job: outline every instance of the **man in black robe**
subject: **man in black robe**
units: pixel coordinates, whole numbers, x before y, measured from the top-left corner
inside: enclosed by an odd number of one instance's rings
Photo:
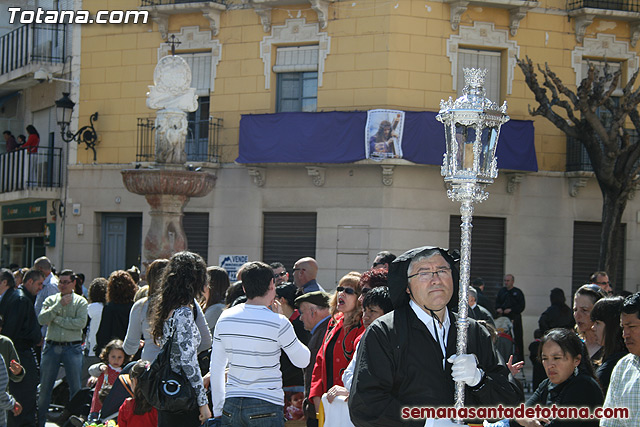
[[[421,407],[454,407],[455,380],[464,381],[466,385],[465,406],[494,406],[498,404],[514,406],[523,400],[522,393],[515,384],[509,383],[509,371],[498,359],[487,331],[469,318],[467,354],[456,357],[457,317],[446,305],[457,305],[458,281],[457,258],[444,249],[432,247],[421,247],[407,252],[399,257],[390,265],[388,281],[391,296],[395,310],[374,321],[360,341],[354,377],[349,399],[350,417],[355,426],[382,427],[401,425],[425,425],[425,419],[414,420],[402,418],[410,412],[402,408]]]

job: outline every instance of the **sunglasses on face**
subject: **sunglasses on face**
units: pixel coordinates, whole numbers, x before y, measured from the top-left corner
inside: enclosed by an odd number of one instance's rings
[[[349,295],[355,295],[356,293],[356,291],[352,288],[339,286],[336,288],[337,292],[343,292]]]
[[[287,273],[285,270],[284,272],[276,273],[274,273],[274,276],[277,277],[284,277],[288,274]]]

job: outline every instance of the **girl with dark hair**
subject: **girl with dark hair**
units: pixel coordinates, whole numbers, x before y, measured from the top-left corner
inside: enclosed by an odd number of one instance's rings
[[[137,386],[138,379],[147,369],[149,362],[145,360],[140,360],[129,370],[129,376],[131,383],[131,387],[133,391],[133,398],[127,398],[120,408],[118,414],[118,427],[156,427],[158,424],[158,415],[157,411],[145,398],[141,391]]]
[[[133,305],[133,298],[136,292],[137,288],[130,274],[123,270],[117,270],[110,274],[108,281],[106,298],[107,302],[103,309],[99,327],[96,336],[96,355],[98,355],[107,342],[113,339],[117,339],[124,340],[128,326],[130,312]]]
[[[543,333],[551,329],[560,328],[572,329],[575,324],[571,308],[566,303],[565,295],[562,289],[558,288],[553,288],[550,293],[550,300],[551,306],[546,309],[541,315],[538,322],[540,329]]]
[[[172,370],[178,373],[182,371],[194,389],[197,399],[197,409],[179,412],[158,411],[158,427],[173,427],[177,425],[184,427],[199,426],[211,417],[208,401],[197,359],[197,351],[203,332],[211,340],[208,328],[201,332],[196,325],[195,318],[198,306],[195,298],[202,294],[207,283],[206,265],[200,255],[187,251],[183,251],[173,255],[163,273],[160,290],[155,301],[150,321],[151,334],[157,345],[163,345],[169,337],[173,337],[170,360]]]
[[[117,339],[109,342],[104,348],[100,354],[101,363],[100,368],[102,372],[98,377],[96,385],[93,394],[90,412],[90,419],[96,419],[102,407],[102,402],[110,390],[122,370],[123,366],[129,361],[123,349],[123,342]]]
[[[24,143],[23,148],[26,148],[29,153],[37,153],[38,148],[40,140],[39,134],[34,126],[30,124],[25,128],[29,136],[28,137],[26,143]]]
[[[585,344],[591,361],[595,362],[600,360],[602,356],[602,346],[597,343],[595,339],[595,332],[592,330],[593,322],[590,315],[594,305],[598,300],[605,297],[598,285],[588,284],[580,287],[576,292],[574,296],[573,312],[576,323],[576,328],[578,333]]]
[[[602,358],[602,362],[596,371],[596,375],[598,378],[605,394],[609,386],[610,379],[613,369],[619,360],[626,355],[628,351],[625,345],[620,324],[620,316],[624,299],[623,297],[618,296],[600,299],[594,306],[591,312],[591,319],[594,323],[592,327],[596,336],[596,342],[603,346]]]
[[[548,407],[555,405],[559,407],[586,407],[593,408],[602,406],[604,400],[602,391],[597,381],[584,344],[574,332],[567,329],[552,329],[546,333],[541,342],[539,357],[542,362],[548,378],[543,381],[538,388],[525,404],[528,408],[538,405]],[[540,426],[542,422],[547,427],[565,426],[598,427],[599,420],[573,419],[528,419],[511,420],[511,426],[522,426],[527,427]]]
[[[230,285],[229,277],[227,272],[224,268],[216,266],[207,267],[208,284],[205,288],[204,295],[204,303],[202,308],[209,328],[212,334],[218,319],[225,307],[225,294]]]

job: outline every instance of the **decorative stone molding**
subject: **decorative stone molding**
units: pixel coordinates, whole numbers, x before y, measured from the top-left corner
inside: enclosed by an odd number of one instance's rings
[[[519,185],[523,180],[525,175],[524,173],[520,173],[516,172],[514,173],[507,173],[505,174],[507,178],[507,191],[509,194],[513,194],[517,189]]]
[[[574,18],[575,22],[575,27],[576,39],[579,43],[583,42],[586,32],[587,27],[597,18],[616,21],[629,21],[631,46],[635,47],[637,41],[640,36],[640,13],[628,11],[608,9],[604,5],[603,8],[599,8],[581,7],[573,10],[569,10],[568,16]]]
[[[305,18],[297,18],[295,19],[287,19],[284,26],[276,26],[271,29],[272,35],[264,37],[260,45],[260,56],[264,64],[265,89],[270,89],[270,83],[272,60],[272,47],[279,45],[290,45],[316,43],[318,44],[318,87],[322,87],[322,82],[325,60],[330,50],[330,38],[326,32],[320,32],[318,23],[312,24],[306,24]]]
[[[330,1],[328,0],[309,0],[311,7],[317,14],[321,29],[326,29],[328,21],[329,14],[328,9]]]
[[[510,20],[510,35],[515,36],[519,27],[521,20],[525,18],[528,11],[538,6],[538,1],[506,0],[444,0],[445,3],[449,3],[450,7],[450,22],[452,30],[456,31],[458,29],[462,14],[466,11],[469,5],[485,6],[495,8],[505,9],[509,10]]]
[[[319,24],[321,29],[326,29],[329,16],[328,8],[330,3],[336,0],[243,0],[242,3],[248,3],[254,10],[259,17],[263,26],[263,30],[267,33],[271,31],[271,12],[273,8],[281,8],[296,4],[304,5],[305,4],[310,4],[312,10],[316,12]]]
[[[566,175],[569,180],[569,195],[572,197],[577,197],[580,188],[585,187],[589,179],[595,176],[593,172],[578,171],[574,172],[567,172]]]
[[[627,66],[626,75],[630,78],[639,67],[639,59],[636,52],[629,49],[629,43],[622,41],[617,41],[615,35],[599,33],[595,38],[586,38],[583,42],[583,47],[576,46],[572,52],[572,66],[576,75],[576,86],[579,86],[582,80],[582,67],[584,63],[584,58],[605,58],[608,60],[625,61]]]
[[[575,21],[575,26],[576,40],[579,44],[583,42],[587,27],[592,24],[594,19],[595,19],[595,15],[589,14],[583,14],[585,15],[576,16]]]
[[[265,168],[257,167],[249,167],[248,170],[249,176],[252,177],[253,184],[257,186],[258,187],[262,187],[265,185],[266,179],[266,170]]]
[[[630,24],[630,42],[631,46],[635,48],[638,40],[640,39],[640,21]]]
[[[312,177],[312,183],[317,187],[322,187],[325,183],[326,168],[322,167],[310,166],[306,166],[307,171],[308,175]]]
[[[460,20],[463,13],[466,12],[469,2],[470,1],[453,1],[449,2],[450,6],[450,22],[452,30],[456,31],[458,29]]]
[[[149,6],[143,6],[138,9],[149,11],[153,21],[157,24],[163,39],[167,39],[168,35],[168,21],[170,15],[199,12],[209,21],[209,25],[214,36],[217,36],[220,28],[220,14],[227,9],[226,5],[214,2],[195,2],[162,4]]]
[[[174,35],[181,43],[179,46],[181,50],[190,51],[199,50],[197,51],[207,50],[211,50],[211,58],[210,91],[214,92],[215,79],[217,71],[217,66],[221,59],[222,45],[218,39],[212,39],[212,31],[200,31],[199,26],[188,26],[180,28],[180,32],[174,33],[170,33],[169,36]],[[158,60],[170,53],[170,48],[168,44],[162,43],[158,50]]]
[[[507,79],[507,94],[511,94],[516,64],[516,58],[519,57],[519,46],[515,41],[509,40],[509,33],[505,30],[495,30],[494,23],[484,22],[474,22],[474,27],[464,26],[460,26],[459,31],[459,35],[451,35],[447,41],[447,55],[451,63],[452,83],[454,91],[457,91],[458,53],[459,47],[466,45],[483,48],[498,48],[504,51],[503,55],[506,55],[507,63],[506,75]]]
[[[264,32],[270,32],[271,28],[271,12],[272,8],[270,7],[254,6],[254,10],[259,17],[263,28]]]
[[[381,165],[382,171],[382,181],[383,185],[387,186],[391,186],[393,183],[393,175],[395,166],[393,165]]]

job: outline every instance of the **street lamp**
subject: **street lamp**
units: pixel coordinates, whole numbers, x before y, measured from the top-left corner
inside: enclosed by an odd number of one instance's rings
[[[85,150],[91,149],[93,152],[93,157],[94,163],[97,159],[95,147],[97,141],[97,134],[94,127],[93,122],[98,120],[98,111],[90,116],[90,125],[84,126],[74,133],[68,129],[70,123],[73,110],[75,104],[70,98],[68,92],[63,92],[63,96],[59,100],[55,101],[56,109],[57,122],[61,129],[61,136],[64,142],[68,143],[75,140],[78,144],[83,143],[86,145]]]
[[[498,176],[495,153],[501,125],[508,121],[506,100],[501,107],[487,98],[484,83],[487,69],[464,69],[465,85],[462,96],[455,100],[450,97],[448,101],[441,100],[439,114],[435,117],[445,125],[446,148],[441,173],[449,187],[447,194],[451,200],[461,202],[461,249],[459,299],[456,352],[457,356],[466,352],[468,321],[468,302],[467,293],[470,274],[471,242],[471,225],[474,203],[486,200],[489,194],[483,190]],[[465,386],[464,382],[456,382],[455,408],[464,408],[464,396]]]

